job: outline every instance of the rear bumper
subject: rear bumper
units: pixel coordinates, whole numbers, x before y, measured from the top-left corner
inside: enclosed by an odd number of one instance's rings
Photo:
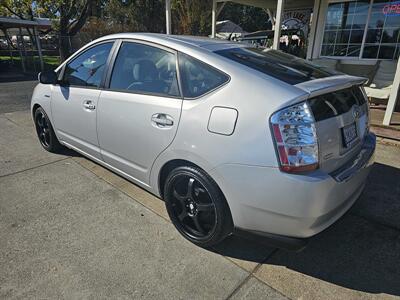
[[[329,174],[338,182],[341,182],[351,180],[351,178],[355,176],[357,172],[358,172],[373,163],[373,156],[375,151],[376,139],[375,135],[369,133],[365,138],[361,149],[357,155],[351,160],[340,168]]]
[[[283,173],[277,168],[252,166],[233,164],[225,164],[213,170],[210,175],[216,180],[224,193],[230,207],[235,227],[245,231],[275,235],[286,237],[305,238],[312,236],[320,232],[332,224],[346,212],[358,198],[363,189],[373,161],[375,146],[375,136],[371,134],[365,139],[362,150],[353,161],[333,174],[326,174],[320,170],[306,175],[296,175]]]
[[[276,247],[282,249],[293,251],[301,251],[307,246],[308,240],[307,238],[297,238],[284,236],[262,232],[250,230],[244,230],[240,228],[235,228],[233,235],[237,236],[263,244],[270,247]]]

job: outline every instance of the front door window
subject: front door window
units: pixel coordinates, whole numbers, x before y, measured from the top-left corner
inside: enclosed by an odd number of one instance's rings
[[[65,68],[63,78],[63,84],[72,86],[89,87],[99,87],[103,76],[106,65],[107,59],[112,47],[113,42],[109,42],[98,45],[89,49],[75,58],[70,62],[68,62]]]

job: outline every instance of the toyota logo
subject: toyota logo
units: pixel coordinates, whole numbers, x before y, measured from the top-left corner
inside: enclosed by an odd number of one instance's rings
[[[361,111],[359,107],[358,106],[354,106],[353,109],[353,115],[354,119],[358,119],[361,115]]]

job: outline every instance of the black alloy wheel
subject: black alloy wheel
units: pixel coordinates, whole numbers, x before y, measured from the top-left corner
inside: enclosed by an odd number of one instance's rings
[[[34,115],[34,121],[37,134],[40,142],[44,149],[50,152],[58,152],[62,147],[57,138],[54,132],[53,128],[49,119],[43,108],[40,107],[35,110]]]
[[[35,114],[35,120],[38,137],[41,143],[45,148],[50,146],[50,132],[49,125],[46,118],[44,113],[42,110],[38,110],[37,114]]]
[[[229,208],[221,192],[214,181],[205,172],[198,168],[192,167],[179,167],[171,172],[166,180],[164,196],[168,213],[173,223],[179,232],[186,238],[196,244],[204,247],[208,247],[218,243],[224,239],[228,234],[232,232],[232,221]]]

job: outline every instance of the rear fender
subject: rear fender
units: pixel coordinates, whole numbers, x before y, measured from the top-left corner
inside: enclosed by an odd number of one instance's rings
[[[185,160],[196,165],[208,173],[213,167],[210,162],[195,153],[184,150],[178,149],[172,149],[167,149],[159,155],[153,165],[150,173],[150,177],[149,181],[154,193],[159,197],[161,196],[161,192],[159,189],[159,175],[163,166],[169,162],[173,160]]]

